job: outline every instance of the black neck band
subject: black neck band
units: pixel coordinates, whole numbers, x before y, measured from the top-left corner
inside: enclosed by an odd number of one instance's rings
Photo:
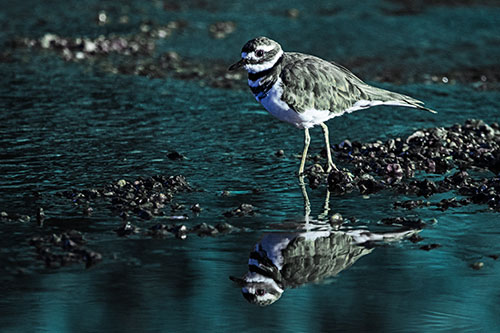
[[[268,70],[261,71],[257,73],[248,73],[248,79],[252,81],[255,81],[263,77],[268,75],[274,71],[276,67],[280,65],[283,59],[283,55],[282,55],[271,68],[267,69]]]

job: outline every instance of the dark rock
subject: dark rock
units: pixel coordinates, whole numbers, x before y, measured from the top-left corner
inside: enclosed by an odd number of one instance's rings
[[[321,183],[323,183],[326,178],[326,175],[323,168],[318,164],[314,164],[305,171],[305,175],[307,176],[309,182],[309,186],[313,189],[317,188]]]
[[[284,154],[284,150],[280,149],[276,151],[275,154],[276,157],[284,157],[285,153]]]
[[[240,206],[230,211],[223,213],[224,216],[229,218],[232,217],[236,217],[251,216],[255,215],[255,207],[249,204],[243,203]]]
[[[118,236],[122,237],[130,235],[139,233],[139,229],[130,223],[130,222],[126,222],[119,228],[114,231],[118,234]]]
[[[234,231],[239,231],[239,228],[237,228],[230,224],[226,222],[219,222],[215,227],[221,234],[225,234],[230,233]]]
[[[433,243],[431,244],[427,244],[420,247],[420,249],[427,251],[428,251],[441,247],[441,245],[439,244]]]
[[[167,158],[169,158],[171,160],[180,160],[184,159],[184,156],[181,154],[175,151],[173,151],[167,154]]]
[[[197,204],[193,204],[190,209],[196,214],[199,214],[202,210],[202,209],[199,203],[195,203]]]
[[[334,194],[341,195],[350,192],[355,188],[353,181],[352,175],[348,171],[342,170],[334,170],[329,173],[327,181],[329,190]]]
[[[424,238],[418,234],[414,234],[409,238],[408,238],[412,243],[416,243],[422,241]]]
[[[427,224],[421,219],[415,218],[415,219],[403,217],[394,217],[390,218],[385,218],[381,220],[381,222],[387,225],[403,226],[412,229],[420,229],[424,228]]]
[[[475,262],[470,265],[471,268],[475,270],[479,270],[483,268],[484,267],[484,263],[479,261],[477,262]]]
[[[191,232],[195,233],[199,236],[214,236],[218,234],[219,233],[218,229],[212,226],[205,223],[203,223],[193,227],[191,230]]]
[[[361,194],[369,194],[377,192],[385,188],[385,187],[382,183],[375,180],[374,177],[368,174],[363,174],[357,182],[357,186]]]

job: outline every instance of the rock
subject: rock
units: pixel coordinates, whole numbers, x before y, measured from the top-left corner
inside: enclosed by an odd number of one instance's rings
[[[214,236],[218,234],[219,233],[218,229],[217,229],[214,227],[205,223],[203,223],[193,227],[191,230],[191,232],[195,233],[199,236]]]
[[[180,160],[184,159],[184,156],[181,154],[175,151],[173,151],[167,154],[167,158],[169,158],[171,160]]]
[[[42,227],[45,220],[45,214],[43,208],[39,207],[37,211],[37,224]]]
[[[223,213],[224,216],[230,218],[230,217],[234,217],[253,216],[255,213],[255,207],[249,204],[243,203],[240,206],[230,211]]]
[[[284,157],[285,153],[284,154],[284,150],[280,149],[276,151],[275,154],[276,157]]]
[[[441,247],[441,245],[439,244],[434,243],[432,244],[427,244],[420,247],[420,249],[427,251],[428,251]]]
[[[234,32],[236,28],[236,23],[235,23],[231,21],[221,21],[214,23],[209,26],[209,31],[212,37],[216,39],[220,39],[225,38],[230,34]]]
[[[298,18],[300,14],[300,11],[296,8],[291,8],[286,11],[286,16],[287,16],[294,19]]]
[[[226,222],[219,222],[215,227],[220,233],[225,234],[230,233],[234,231],[239,231],[239,228],[237,228],[230,224]]]
[[[114,230],[118,235],[118,236],[122,237],[130,235],[139,233],[139,229],[133,225],[129,222],[126,222],[119,228],[115,230]]]
[[[403,226],[412,229],[420,229],[425,228],[426,224],[422,219],[416,218],[396,217],[392,217],[390,218],[385,218],[381,220],[381,222],[387,225]]]
[[[330,217],[328,222],[329,222],[332,227],[337,231],[344,222],[344,220],[341,214],[337,213],[336,213],[331,216]]]
[[[199,203],[195,203],[197,204],[193,204],[190,209],[194,212],[192,213],[199,214],[202,210],[202,209]]]
[[[484,263],[479,261],[478,262],[472,263],[470,266],[471,268],[475,270],[479,270],[483,268],[484,267]]]

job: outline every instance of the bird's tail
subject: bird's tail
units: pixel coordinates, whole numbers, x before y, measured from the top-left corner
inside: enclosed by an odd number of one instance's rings
[[[423,102],[419,100],[413,98],[409,96],[370,86],[365,86],[363,91],[366,95],[367,99],[375,105],[387,105],[409,107],[415,108],[433,113],[437,113],[436,111],[429,108],[425,107]]]

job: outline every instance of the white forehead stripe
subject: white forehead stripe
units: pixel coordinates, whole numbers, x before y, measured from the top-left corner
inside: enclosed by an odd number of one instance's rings
[[[257,50],[262,50],[266,52],[270,51],[276,47],[276,45],[264,45],[257,47]]]

